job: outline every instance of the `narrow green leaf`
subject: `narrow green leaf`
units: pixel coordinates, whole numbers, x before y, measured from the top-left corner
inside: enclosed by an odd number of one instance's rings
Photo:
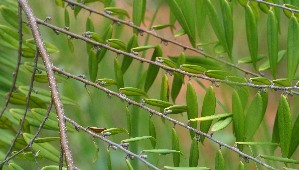
[[[216,154],[215,161],[215,170],[224,170],[226,169],[225,164],[224,158],[221,151],[222,150],[218,150]]]
[[[65,2],[62,0],[55,0],[56,5],[61,7],[64,8],[64,6]]]
[[[17,11],[12,10],[12,8],[7,7],[3,5],[0,6],[0,11],[3,19],[9,24],[15,28],[18,28],[18,18]]]
[[[37,138],[33,141],[36,143],[41,143],[55,141],[57,141],[61,138],[59,137],[44,137],[42,138]]]
[[[187,106],[183,105],[173,105],[171,106],[170,106],[164,109],[164,113],[167,114],[176,114],[184,112],[188,111],[187,110]]]
[[[104,8],[106,12],[110,13],[110,15],[127,16],[125,17],[129,18],[130,18],[130,17],[127,11],[124,9],[116,7],[106,7]]]
[[[86,31],[94,32],[94,25],[92,20],[90,16],[89,16],[86,21]]]
[[[150,118],[149,120],[149,135],[153,137],[155,139],[156,139],[156,129],[154,123]],[[152,147],[155,148],[156,148],[156,140],[152,140],[151,141]]]
[[[250,56],[246,57],[243,57],[240,59],[238,61],[239,64],[246,64],[253,63],[252,57]],[[259,61],[265,58],[265,56],[261,54],[258,54],[256,61]]]
[[[176,131],[173,127],[172,129],[172,150],[178,150],[179,152],[180,148],[180,144],[179,139],[177,135]],[[173,154],[173,163],[175,167],[179,167],[180,163],[180,154],[176,153],[177,154]]]
[[[161,25],[156,25],[152,26],[152,29],[155,30],[160,30],[168,27],[172,27],[174,25],[170,24],[159,24]]]
[[[226,117],[228,118],[223,118],[218,120],[211,128],[211,131],[214,132],[221,130],[228,126],[232,121],[232,117]]]
[[[4,25],[0,25],[0,37],[5,41],[5,45],[10,48],[16,50],[18,46],[18,34],[16,30],[11,28]]]
[[[131,52],[131,49],[137,47],[138,45],[138,38],[136,34],[133,34],[133,35],[130,39],[127,45],[127,52]],[[125,73],[131,64],[133,60],[133,58],[128,56],[124,56],[121,67],[121,69],[123,72],[124,73]]]
[[[161,86],[160,93],[160,98],[162,101],[169,102],[169,83],[168,78],[166,74],[164,74],[162,78],[161,84],[160,88]],[[164,109],[165,108],[161,108],[160,111],[161,112],[163,113]],[[162,121],[165,122],[165,119],[162,118]]]
[[[264,71],[270,68],[270,62],[268,58],[264,63],[259,66],[259,71]],[[277,64],[279,64],[279,63],[285,55],[287,51],[286,50],[282,50],[278,52]]]
[[[243,162],[240,161],[238,166],[238,170],[245,170],[245,166],[244,166]]]
[[[273,77],[276,78],[277,62],[278,58],[278,23],[276,17],[276,16],[273,10],[270,10],[268,14],[267,27],[267,36],[268,52],[270,64],[270,66],[272,74]]]
[[[221,114],[206,116],[192,119],[189,120],[192,121],[208,121],[218,119],[226,118],[232,116],[232,113],[223,113],[225,114]]]
[[[210,116],[215,114],[216,103],[216,99],[214,90],[212,86],[210,86],[206,91],[206,95],[205,95],[202,107],[201,117],[203,117]],[[212,122],[212,120],[208,121],[205,121],[200,123],[200,130],[205,133],[209,133],[208,132],[211,126]],[[205,138],[204,136],[201,136],[201,142],[203,143]]]
[[[233,19],[231,5],[227,0],[221,0],[220,3],[222,13],[223,17],[223,21],[224,31],[225,36],[227,45],[227,51],[230,58],[232,59],[232,55],[233,43],[234,36]]]
[[[58,53],[59,51],[58,47],[53,44],[49,42],[45,41],[44,43],[48,52],[51,53]],[[25,43],[29,48],[30,48],[34,50],[36,49],[36,43],[34,39],[32,38],[28,39],[25,41]]]
[[[256,64],[258,56],[258,38],[257,23],[256,18],[252,9],[250,5],[248,4],[247,3],[245,11],[246,31],[247,39],[249,50],[253,63],[253,65],[255,69],[257,68]]]
[[[270,146],[274,146],[272,145],[277,146],[280,145],[278,143],[264,142],[235,142],[236,144],[245,145],[255,145]]]
[[[41,167],[43,168],[40,170],[60,170],[59,166],[55,165],[50,165],[48,166]],[[63,167],[62,166],[62,170],[67,170],[67,168]]]
[[[111,39],[113,30],[113,28],[112,24],[108,23],[109,25],[102,36],[102,38],[103,42],[108,41],[106,40]],[[101,48],[101,50],[99,51],[97,51],[97,56],[96,54],[97,59],[97,63],[100,63],[105,55],[107,51],[107,49],[105,48]],[[126,57],[124,58],[129,58],[127,57]]]
[[[141,22],[143,22],[145,14],[146,4],[146,0],[134,0],[133,3],[133,22],[136,26],[140,26]]]
[[[150,64],[148,68],[146,77],[144,87],[145,92],[147,92],[150,88],[155,80],[159,71],[159,67],[155,65],[151,64]],[[159,45],[160,46],[156,46],[151,58],[151,61],[156,61],[156,57],[159,57],[163,55],[163,52],[161,46]]]
[[[146,93],[146,92],[143,91],[143,90],[133,87],[123,87],[125,88],[121,88],[119,89],[120,93],[121,93],[127,96],[141,96],[148,97]]]
[[[227,76],[231,76],[231,74],[229,72],[221,70],[209,70],[205,72],[205,75],[209,77],[218,79],[225,80]]]
[[[273,82],[275,86],[279,86],[284,87],[292,86],[292,82],[287,79],[288,78],[281,78],[283,79],[278,79],[271,81]]]
[[[299,130],[299,116],[298,114],[296,121],[295,121],[292,129],[291,140],[289,152],[288,157],[289,159],[292,156],[298,147],[299,143],[299,135],[297,135],[297,134]]]
[[[269,160],[281,162],[286,163],[299,164],[299,161],[297,160],[285,158],[273,156],[267,155],[260,155],[261,158]]]
[[[90,52],[88,54],[88,64],[89,72],[90,80],[93,82],[95,82],[97,77],[98,69],[98,65],[95,51],[92,50],[94,49],[90,49]]]
[[[136,137],[122,140],[121,142],[124,143],[135,142],[143,140],[150,139],[151,141],[153,141],[151,140],[156,141],[152,136],[142,136],[140,137]]]
[[[143,99],[144,103],[154,106],[161,107],[161,108],[165,108],[171,106],[172,106],[172,104],[168,102],[162,100],[154,99]]]
[[[210,168],[204,167],[176,167],[164,166],[164,169],[169,170],[210,170]]]
[[[4,170],[25,170],[23,168],[18,165],[14,163],[10,163],[8,164],[4,164],[3,169]]]
[[[202,67],[197,65],[187,64],[182,64],[181,66],[180,64],[180,69],[186,72],[192,73],[195,74],[203,74],[206,70],[206,69]]]
[[[289,151],[291,139],[292,128],[291,123],[292,123],[290,109],[287,99],[287,97],[283,95],[282,94],[279,101],[278,110],[277,108],[278,126],[279,134],[280,144],[282,155],[283,157],[287,157],[289,153]]]
[[[110,150],[108,147],[106,151],[106,155],[107,163],[106,161],[107,168],[108,170],[112,170],[112,166],[111,157]]]
[[[183,83],[184,79],[184,75],[180,74],[174,74],[174,76],[172,86],[171,93],[172,101],[175,103],[177,96],[178,96],[182,86],[184,82]],[[178,60],[177,61],[177,65],[180,65],[185,63],[185,54],[183,53],[182,52]]]
[[[140,52],[145,51],[149,49],[152,49],[158,47],[155,45],[147,45],[145,46],[140,46],[132,48],[131,47],[131,52]],[[162,55],[161,56],[162,58]]]
[[[117,84],[118,89],[124,87],[124,84],[123,73],[120,66],[118,61],[117,58],[114,58],[114,67],[115,77]]]
[[[39,154],[44,157],[54,162],[58,163],[59,161],[59,152],[55,147],[48,143],[34,143],[33,142],[32,147],[35,151],[35,152],[39,151]],[[29,144],[30,140],[33,138],[33,134],[23,133],[23,137],[27,144]]]
[[[122,41],[118,39],[108,39],[107,41],[109,45],[110,46],[118,50],[125,51],[126,51],[126,44]]]
[[[287,68],[288,78],[291,82],[292,81],[295,75],[299,61],[299,52],[297,48],[298,48],[299,44],[299,38],[298,40],[299,34],[299,24],[297,19],[293,16],[292,16],[289,22],[288,28],[287,43],[287,57],[288,55],[287,62]]]
[[[167,149],[154,149],[150,150],[142,150],[143,153],[154,153],[164,155],[171,154],[174,153],[172,154],[181,153],[180,151]]]
[[[189,163],[189,167],[197,167],[198,165],[199,154],[198,141],[194,138],[193,137],[190,149]]]
[[[103,79],[97,79],[96,82],[97,83],[102,86],[107,87],[108,86],[117,85],[117,82],[115,80],[106,78],[101,78]]]
[[[232,97],[232,106],[233,122],[233,126],[234,132],[236,139],[236,141],[240,142],[244,141],[244,137],[245,125],[244,127],[245,122],[244,122],[245,117],[243,111],[242,105],[238,94],[236,91],[234,91]],[[238,145],[238,147],[241,151],[243,148],[243,146],[242,145]]]
[[[64,17],[65,27],[69,28],[70,26],[70,20],[69,13],[67,9],[68,8],[65,8],[64,13]]]
[[[126,158],[126,163],[129,170],[134,170],[134,169],[129,160],[127,159]]]
[[[203,32],[206,21],[207,12],[207,8],[205,8],[206,4],[205,6],[206,1],[204,0],[197,0],[195,1],[196,15],[196,23],[197,33],[200,40],[203,38]]]
[[[189,120],[198,117],[198,104],[196,92],[191,82],[188,82],[186,96],[187,111],[187,115]],[[191,121],[190,126],[196,129],[197,128],[197,124],[196,122],[192,122]],[[191,131],[190,130],[190,134],[191,138],[195,137],[195,133]]]
[[[105,134],[107,132],[111,133],[110,134],[110,135],[114,135],[122,133],[129,134],[127,130],[123,128],[110,128],[105,130],[101,133]]]
[[[176,63],[173,61],[167,58],[161,57],[157,57],[156,60],[157,61],[163,64],[164,65],[169,66],[167,67],[178,68],[178,67],[177,63]]]
[[[265,111],[264,113],[263,105],[263,101],[261,96],[260,93],[257,93],[251,103],[248,109],[247,108],[247,112],[245,120],[245,135],[247,140],[251,140],[255,133],[259,127],[264,117]]]

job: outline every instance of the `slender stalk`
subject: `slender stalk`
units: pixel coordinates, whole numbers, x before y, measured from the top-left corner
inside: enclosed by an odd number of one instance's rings
[[[47,51],[43,42],[38,26],[36,22],[36,18],[33,13],[31,8],[29,5],[27,0],[18,0],[21,5],[27,17],[29,26],[30,26],[34,40],[35,40],[36,44],[44,63],[48,77],[49,84],[52,97],[56,109],[58,120],[59,131],[60,137],[60,142],[64,152],[66,161],[67,168],[73,170],[73,169],[77,169],[74,164],[70,148],[69,147],[67,136],[67,130],[64,118],[64,110],[63,105],[60,98],[57,83],[53,69],[52,71],[53,64],[50,59]]]

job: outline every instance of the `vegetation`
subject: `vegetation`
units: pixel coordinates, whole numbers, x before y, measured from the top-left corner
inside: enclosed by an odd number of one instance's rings
[[[209,169],[298,169],[299,119],[299,85],[297,68],[299,63],[299,2],[292,0],[221,0],[217,1],[205,0],[138,0],[128,1],[106,0],[57,0],[53,1],[1,0],[0,5],[0,96],[1,111],[0,116],[0,165],[1,169],[116,169],[170,169],[174,170]]]

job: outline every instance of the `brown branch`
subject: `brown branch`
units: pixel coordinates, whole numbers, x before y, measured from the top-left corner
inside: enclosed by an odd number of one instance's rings
[[[5,110],[7,109],[9,101],[11,97],[12,93],[15,89],[17,87],[15,87],[17,79],[19,72],[19,68],[21,64],[22,50],[22,42],[23,34],[22,29],[23,31],[22,24],[22,10],[20,4],[18,6],[18,24],[19,41],[18,52],[18,56],[16,68],[14,73],[13,74],[13,78],[14,76],[12,83],[9,93],[8,93],[6,101],[0,113],[0,120],[2,116],[3,115]]]
[[[231,63],[214,57],[210,55],[205,53],[198,49],[193,47],[187,46],[176,41],[165,38],[152,31],[145,29],[142,28],[135,25],[130,21],[125,21],[112,16],[105,12],[101,12],[89,7],[84,5],[80,3],[69,0],[63,0],[66,2],[72,5],[74,5],[93,13],[97,14],[114,21],[115,22],[123,24],[133,28],[139,31],[140,32],[144,32],[150,35],[159,39],[163,42],[165,42],[173,44],[181,47],[185,50],[186,49],[195,52],[199,54],[217,61],[241,71],[247,74],[253,75],[254,76],[259,77],[260,75],[249,71],[235,65]]]
[[[37,23],[41,24],[54,30],[57,32],[60,32],[70,36],[73,38],[82,40],[91,44],[105,48],[118,54],[121,54],[125,56],[123,57],[131,57],[140,61],[155,65],[166,70],[167,71],[180,73],[189,77],[195,77],[200,79],[207,80],[213,83],[217,82],[222,83],[224,83],[230,85],[245,86],[258,89],[267,89],[280,90],[286,93],[289,93],[299,95],[296,91],[288,92],[288,90],[299,90],[299,87],[295,86],[288,86],[286,87],[276,86],[272,84],[270,85],[259,85],[251,83],[250,82],[246,83],[235,82],[225,79],[225,80],[208,77],[206,75],[200,74],[195,74],[183,71],[183,70],[166,66],[160,63],[143,58],[140,57],[132,53],[125,52],[120,50],[118,50],[106,44],[100,43],[92,40],[88,38],[74,33],[45,22],[43,20],[37,19]]]
[[[262,0],[252,0],[259,3],[261,3],[265,4],[275,7],[280,8],[284,10],[287,10],[293,13],[299,13],[299,10],[297,9],[290,8],[285,6],[286,5],[281,5],[269,2]]]
[[[188,125],[178,121],[164,114],[157,111],[146,106],[145,107],[143,103],[139,103],[126,97],[119,93],[110,90],[104,87],[103,87],[96,83],[94,83],[79,76],[76,76],[54,66],[53,65],[53,70],[61,74],[73,79],[80,81],[86,85],[90,85],[94,87],[103,91],[109,95],[113,95],[125,101],[129,104],[131,104],[139,107],[147,111],[151,114],[154,114],[167,120],[171,122],[175,125],[181,126],[182,127],[188,130],[192,131],[198,135],[202,135],[221,146],[225,147],[237,153],[242,157],[245,159],[249,159],[267,168],[272,169],[276,169],[271,166],[259,160],[258,159],[244,153],[237,148],[224,143],[212,137],[212,136],[208,134],[198,130]]]
[[[67,136],[67,130],[64,118],[64,110],[63,105],[60,98],[56,79],[53,70],[52,71],[53,64],[50,59],[47,51],[44,44],[34,15],[30,6],[29,5],[27,0],[18,0],[21,5],[27,17],[29,26],[30,26],[34,40],[35,40],[38,50],[39,51],[45,65],[49,83],[51,93],[57,113],[59,130],[60,138],[60,142],[64,152],[66,161],[67,168],[73,170],[73,169],[77,169],[74,164],[70,148],[69,147]]]
[[[82,126],[73,120],[67,117],[65,117],[65,120],[74,125],[76,129],[80,129],[94,137],[99,139],[107,143],[111,146],[115,146],[117,148],[121,150],[127,154],[127,156],[136,158],[146,164],[147,166],[152,168],[156,170],[159,170],[159,168],[158,168],[144,159],[141,155],[138,155],[134,153],[123,147],[123,146],[112,141],[111,141],[103,136],[101,136],[95,133],[89,129],[85,127]]]

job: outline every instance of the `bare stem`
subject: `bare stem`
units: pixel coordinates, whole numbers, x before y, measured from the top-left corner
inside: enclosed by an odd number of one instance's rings
[[[60,142],[64,152],[66,161],[67,168],[73,170],[73,169],[77,169],[74,165],[74,164],[70,148],[69,147],[67,136],[67,130],[64,118],[64,110],[63,105],[60,98],[56,78],[55,80],[55,75],[52,69],[53,65],[53,64],[50,59],[47,51],[43,42],[38,26],[36,22],[36,18],[33,13],[31,8],[29,5],[27,0],[18,0],[21,5],[27,17],[29,26],[30,26],[34,40],[35,40],[38,50],[43,60],[44,65],[45,65],[49,83],[51,94],[53,99],[57,114],[58,118],[58,122],[60,138]]]

